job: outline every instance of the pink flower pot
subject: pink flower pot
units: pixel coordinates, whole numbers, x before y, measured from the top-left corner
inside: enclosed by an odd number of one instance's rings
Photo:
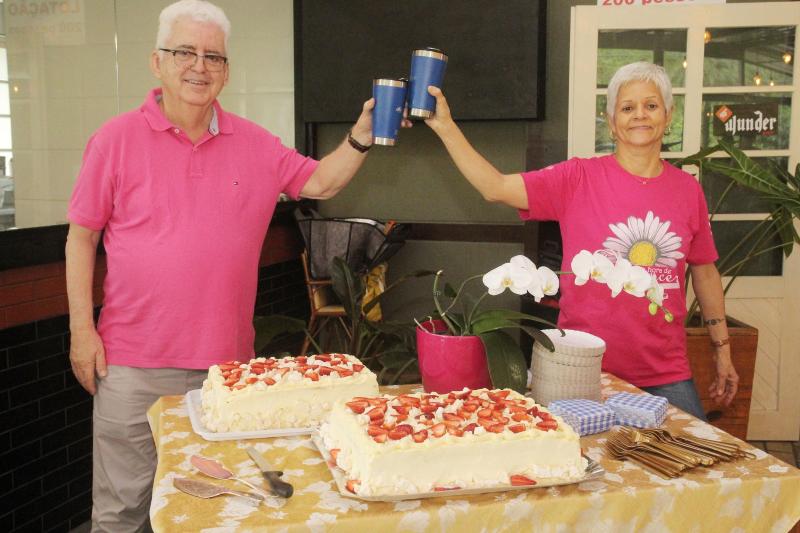
[[[452,336],[448,334],[438,334],[437,332],[447,333],[447,328],[444,322],[440,320],[429,321],[416,328],[418,360],[424,391],[443,393],[467,387],[471,389],[484,388],[492,388],[484,346],[478,336]]]

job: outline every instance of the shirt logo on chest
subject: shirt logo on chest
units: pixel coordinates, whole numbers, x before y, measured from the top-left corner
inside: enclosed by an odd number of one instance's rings
[[[628,217],[627,223],[623,222],[608,224],[614,235],[607,237],[603,244],[606,250],[618,254],[635,265],[646,267],[658,266],[676,268],[678,259],[685,257],[683,253],[679,251],[683,240],[676,233],[668,231],[670,226],[670,221],[662,221],[649,210],[644,220],[633,216]]]

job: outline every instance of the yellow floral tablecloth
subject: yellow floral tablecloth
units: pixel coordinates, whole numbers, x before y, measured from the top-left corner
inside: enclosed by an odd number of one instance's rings
[[[147,411],[158,455],[150,515],[155,532],[221,531],[370,531],[451,532],[476,531],[558,531],[623,532],[643,530],[658,532],[684,532],[741,531],[786,532],[800,519],[800,471],[675,408],[669,408],[665,429],[683,431],[699,437],[736,442],[755,454],[757,459],[718,464],[711,468],[698,468],[674,480],[663,479],[631,463],[611,459],[605,449],[606,432],[582,438],[583,451],[606,469],[605,477],[573,485],[470,496],[383,503],[365,502],[341,496],[324,461],[308,436],[232,441],[206,441],[192,431],[183,396],[162,397]],[[244,450],[251,444],[261,451],[295,488],[294,496],[287,501],[276,497],[257,507],[242,498],[224,496],[204,501],[175,490],[171,480],[179,475],[222,484],[235,489],[250,490],[245,486],[232,480],[211,480],[191,467],[189,456],[197,454],[219,460],[235,474],[261,487],[263,478]],[[604,373],[602,380],[604,397],[626,390],[636,391],[635,387]],[[414,387],[386,388],[389,393],[404,392]]]

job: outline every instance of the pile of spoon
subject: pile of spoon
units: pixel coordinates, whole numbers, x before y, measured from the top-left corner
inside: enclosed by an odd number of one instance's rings
[[[753,454],[745,451],[736,444],[716,441],[685,435],[673,435],[666,430],[658,428],[650,429],[635,429],[623,426],[607,439],[607,448],[613,457],[620,460],[632,459],[643,466],[667,478],[679,477],[685,470],[700,466],[711,466],[721,461],[730,461],[742,458],[756,458]]]

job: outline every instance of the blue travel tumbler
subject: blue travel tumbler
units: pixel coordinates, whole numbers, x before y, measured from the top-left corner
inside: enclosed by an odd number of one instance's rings
[[[447,64],[448,57],[443,51],[430,47],[413,51],[409,84],[409,116],[418,119],[426,119],[434,115],[435,109],[435,98],[428,93],[428,86],[433,86],[441,88]]]
[[[397,138],[402,119],[406,96],[406,81],[402,79],[374,79],[373,84],[373,96],[375,100],[372,121],[373,143],[377,145],[394,146]]]

